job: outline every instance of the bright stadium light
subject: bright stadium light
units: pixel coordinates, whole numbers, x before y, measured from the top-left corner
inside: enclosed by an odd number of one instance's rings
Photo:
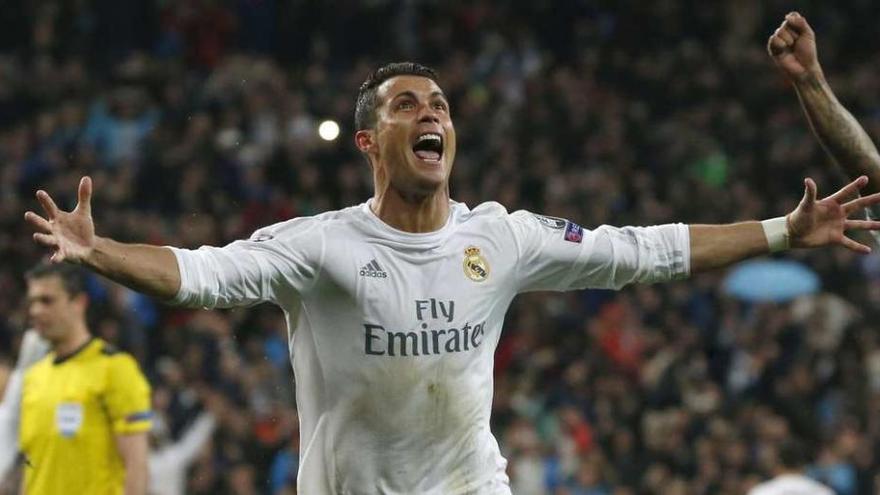
[[[340,131],[340,127],[335,121],[331,120],[325,120],[319,125],[318,129],[318,133],[321,138],[326,141],[332,141],[336,139],[339,135]]]

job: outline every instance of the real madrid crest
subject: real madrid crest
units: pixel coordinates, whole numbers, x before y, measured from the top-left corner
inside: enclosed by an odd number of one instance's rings
[[[465,256],[463,264],[464,271],[466,276],[476,282],[482,282],[489,276],[490,268],[488,263],[481,253],[479,248],[472,246],[465,249]]]

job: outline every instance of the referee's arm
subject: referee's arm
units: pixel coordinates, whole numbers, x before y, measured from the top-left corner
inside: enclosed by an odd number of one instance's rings
[[[148,441],[147,432],[140,432],[138,433],[116,434],[115,439],[117,448],[125,468],[125,495],[145,495],[148,481]]]

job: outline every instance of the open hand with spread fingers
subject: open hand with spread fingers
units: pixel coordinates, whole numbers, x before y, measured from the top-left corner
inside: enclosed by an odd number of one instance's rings
[[[832,195],[817,201],[817,186],[811,178],[805,179],[805,191],[804,196],[797,208],[787,216],[788,229],[791,247],[811,248],[837,244],[857,252],[866,254],[871,252],[871,248],[847,237],[844,231],[851,230],[880,230],[880,221],[848,219],[855,213],[861,213],[868,207],[880,203],[880,193],[858,198],[858,191],[868,183],[867,176],[861,176]]]
[[[94,225],[91,214],[91,206],[92,182],[89,177],[83,177],[79,183],[78,192],[78,203],[72,211],[66,212],[60,209],[48,193],[42,190],[37,191],[36,196],[44,210],[45,218],[31,211],[25,213],[25,220],[32,225],[36,231],[33,235],[34,241],[53,250],[51,261],[56,262],[66,261],[76,263],[82,263],[91,253],[95,244]]]

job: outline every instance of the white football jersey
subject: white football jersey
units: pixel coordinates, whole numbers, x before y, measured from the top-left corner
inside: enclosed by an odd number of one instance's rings
[[[834,495],[834,492],[829,488],[805,476],[797,474],[784,474],[753,487],[748,493],[748,495]]]
[[[257,231],[249,240],[236,241],[223,248],[175,249],[183,284],[174,302],[192,306],[225,307],[271,301],[286,312],[301,429],[301,455],[297,492],[309,494],[510,494],[505,462],[489,427],[493,392],[493,358],[505,314],[515,294],[526,291],[621,287],[630,282],[653,282],[685,278],[689,271],[689,235],[687,226],[679,224],[644,228],[601,227],[590,232],[569,221],[520,211],[510,214],[498,203],[485,203],[472,210],[460,203],[450,202],[451,213],[444,227],[432,233],[407,233],[388,226],[373,213],[368,203],[307,218],[292,219]]]

